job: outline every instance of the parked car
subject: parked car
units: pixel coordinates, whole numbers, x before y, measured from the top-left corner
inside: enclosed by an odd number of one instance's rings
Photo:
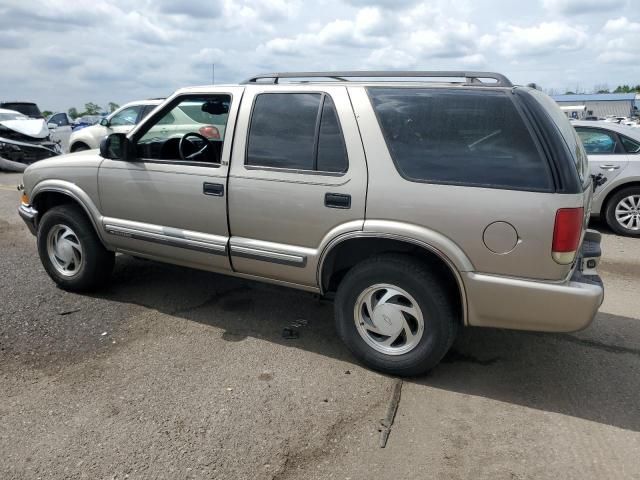
[[[61,147],[63,152],[69,152],[70,138],[72,131],[73,120],[69,117],[67,113],[55,113],[47,119],[47,125],[50,131],[52,139],[60,141]]]
[[[33,119],[44,119],[44,117],[36,103],[31,102],[15,101],[4,101],[0,103],[0,108],[9,110],[16,111],[24,115]]]
[[[59,143],[62,152],[68,152],[69,139],[71,132],[71,128],[70,123],[64,123],[71,121],[66,113],[60,113],[52,116],[52,121],[48,120],[49,138],[54,142]],[[0,102],[0,108],[6,109],[18,112],[34,120],[42,120],[44,117],[37,104],[33,102],[17,101]]]
[[[572,122],[588,155],[591,173],[601,177],[595,190],[591,213],[594,216],[603,218],[609,227],[619,234],[640,237],[640,131],[629,127],[610,122]]]
[[[73,131],[79,130],[86,127],[94,125],[100,122],[104,118],[106,117],[106,113],[105,115],[87,115],[77,118],[73,123],[72,127]]]
[[[101,140],[106,136],[112,133],[127,133],[153,110],[158,105],[162,103],[162,99],[151,99],[139,101],[131,102],[123,106],[108,116],[101,119],[99,123],[93,125],[73,132],[70,139],[70,152],[75,152],[98,148]]]
[[[0,108],[0,170],[23,172],[28,165],[42,159],[58,155],[62,152],[59,142],[53,140],[44,119],[30,117],[17,111]]]
[[[370,367],[396,375],[417,375],[435,366],[450,348],[460,328],[467,325],[556,332],[579,330],[589,325],[603,299],[603,285],[595,270],[600,257],[600,234],[586,228],[593,192],[586,154],[575,131],[552,98],[533,88],[515,87],[501,74],[470,72],[309,72],[256,76],[241,84],[187,88],[178,91],[127,134],[114,132],[101,142],[100,149],[41,162],[26,169],[20,214],[37,238],[38,251],[46,272],[63,289],[79,291],[97,288],[109,279],[116,252],[300,289],[334,299],[337,334],[357,357]],[[190,129],[159,134],[165,123],[189,110]],[[204,135],[215,125],[220,135]]]

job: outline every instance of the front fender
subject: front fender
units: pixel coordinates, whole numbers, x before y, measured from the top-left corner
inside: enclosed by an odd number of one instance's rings
[[[102,215],[99,209],[92,199],[90,195],[77,185],[68,181],[57,179],[49,179],[38,182],[30,191],[30,200],[32,205],[37,203],[38,197],[48,192],[54,192],[62,194],[68,197],[83,208],[103,244],[106,244],[102,227]]]

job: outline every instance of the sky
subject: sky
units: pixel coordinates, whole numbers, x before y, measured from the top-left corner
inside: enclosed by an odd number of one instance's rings
[[[215,83],[236,83],[259,72],[288,71],[392,69],[417,70],[484,70],[501,72],[518,84],[534,83],[562,94],[566,90],[590,91],[596,86],[614,87],[620,84],[640,84],[640,0],[428,0],[316,0],[0,0],[0,100],[36,101],[43,110],[62,111],[92,102],[105,106],[112,101],[120,104],[137,99],[167,96],[179,87],[212,83],[212,64],[215,64]]]

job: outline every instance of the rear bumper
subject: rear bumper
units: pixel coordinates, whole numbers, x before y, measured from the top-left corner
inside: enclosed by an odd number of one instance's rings
[[[33,235],[36,235],[37,229],[37,225],[38,211],[29,205],[21,204],[18,209],[18,213],[25,223]]]
[[[477,326],[553,332],[569,332],[583,329],[590,325],[604,298],[604,289],[601,279],[594,271],[600,256],[600,236],[595,232],[586,237],[582,252],[572,276],[568,281],[560,283],[527,280],[468,272],[464,279],[468,303],[468,325]]]

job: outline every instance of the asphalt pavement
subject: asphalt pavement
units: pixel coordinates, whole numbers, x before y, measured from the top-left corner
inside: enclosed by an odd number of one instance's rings
[[[574,334],[547,334],[467,328],[439,367],[426,376],[403,381],[399,405],[386,448],[379,448],[380,421],[386,414],[397,379],[372,372],[357,364],[334,333],[332,305],[306,293],[118,255],[112,283],[98,294],[78,295],[58,290],[43,271],[32,237],[17,215],[19,174],[0,174],[0,479],[138,479],[145,478],[286,479],[640,479],[640,240],[614,236],[602,224],[604,257],[599,269],[606,286],[606,299],[592,327]],[[285,339],[281,334],[286,327],[299,332],[299,338]]]

